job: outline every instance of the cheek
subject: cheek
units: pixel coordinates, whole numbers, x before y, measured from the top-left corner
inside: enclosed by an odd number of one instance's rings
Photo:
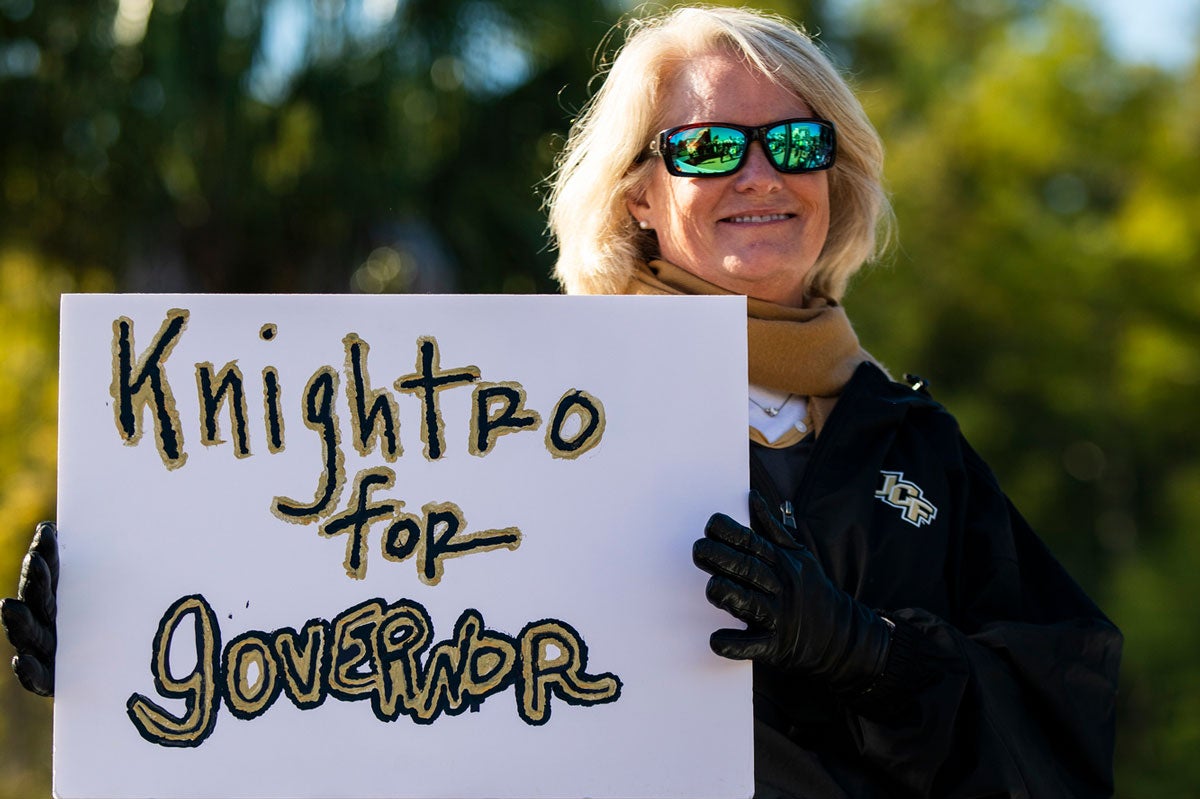
[[[661,191],[657,192],[658,214],[662,229],[685,230],[692,234],[696,233],[704,220],[708,218],[713,205],[711,187],[711,181],[691,181],[676,179],[673,184],[663,187]]]
[[[681,185],[671,187],[659,195],[656,231],[661,255],[666,259],[678,263],[689,263],[695,260],[695,254],[698,248],[702,249],[705,234],[702,222],[704,216],[698,202],[698,194],[685,181],[678,181]]]
[[[830,218],[830,197],[828,175],[827,171],[818,174],[821,178],[818,184],[813,190],[814,215],[819,218],[823,219],[826,229]]]

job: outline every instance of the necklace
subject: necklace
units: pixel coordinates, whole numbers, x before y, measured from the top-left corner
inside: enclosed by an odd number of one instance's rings
[[[786,398],[777,406],[766,406],[760,403],[752,396],[748,397],[751,402],[766,414],[770,418],[776,417],[780,412],[793,398],[794,394],[788,394]]]

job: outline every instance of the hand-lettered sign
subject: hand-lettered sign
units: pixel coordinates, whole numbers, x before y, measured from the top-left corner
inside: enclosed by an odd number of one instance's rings
[[[58,797],[736,797],[753,792],[750,668],[710,654],[706,637],[730,621],[703,600],[705,576],[690,564],[690,546],[715,510],[746,516],[745,300],[731,297],[398,297],[71,295],[62,302],[59,515],[62,563],[53,782]]]

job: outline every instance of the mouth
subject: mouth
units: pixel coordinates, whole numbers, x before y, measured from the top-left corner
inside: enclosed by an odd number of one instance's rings
[[[727,217],[720,221],[738,224],[748,224],[763,223],[788,220],[795,217],[795,214],[785,213],[771,213],[773,214],[751,215],[742,215]]]

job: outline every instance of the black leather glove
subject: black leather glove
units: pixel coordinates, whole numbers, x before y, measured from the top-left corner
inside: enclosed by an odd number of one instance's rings
[[[37,526],[31,545],[23,563],[18,588],[18,598],[0,599],[0,617],[9,640],[18,653],[12,660],[12,667],[23,687],[32,692],[45,696],[53,696],[56,641],[56,595],[59,567],[56,526],[51,522],[43,522]]]
[[[752,659],[781,669],[823,678],[836,693],[858,694],[871,689],[887,664],[891,624],[833,584],[809,549],[797,543],[771,514],[764,497],[753,491],[749,500],[753,530],[738,523],[725,514],[714,514],[706,525],[705,537],[694,544],[693,559],[697,566],[712,575],[706,589],[708,601],[746,623],[748,629],[721,629],[711,635],[710,644],[716,654],[733,659]]]

